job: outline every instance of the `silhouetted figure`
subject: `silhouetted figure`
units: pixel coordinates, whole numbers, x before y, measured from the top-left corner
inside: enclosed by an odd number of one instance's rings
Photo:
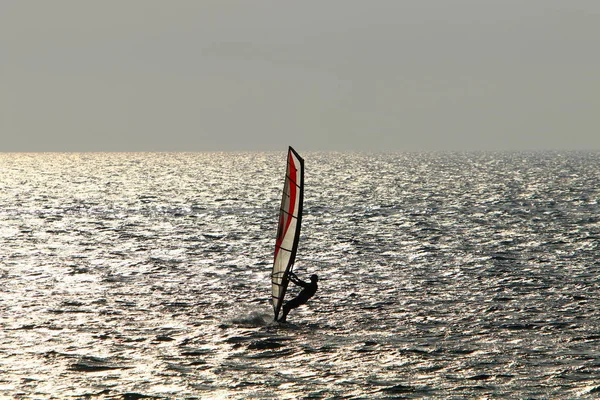
[[[284,304],[283,309],[283,313],[278,322],[286,322],[286,318],[290,310],[294,309],[306,303],[310,298],[314,296],[318,288],[317,281],[318,283],[318,276],[315,274],[311,275],[309,284],[299,279],[294,273],[290,273],[289,277],[290,281],[299,286],[303,288],[301,292],[294,298]]]

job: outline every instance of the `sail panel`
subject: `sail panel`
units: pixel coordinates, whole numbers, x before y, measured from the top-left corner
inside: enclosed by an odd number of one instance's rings
[[[286,173],[280,209],[272,275],[272,298],[275,320],[277,320],[288,285],[288,274],[292,270],[298,245],[301,223],[303,200],[303,193],[304,161],[293,148],[289,146]]]

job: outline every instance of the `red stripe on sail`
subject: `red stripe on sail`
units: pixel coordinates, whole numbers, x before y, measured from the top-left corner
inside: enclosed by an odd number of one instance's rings
[[[297,187],[296,183],[297,169],[295,165],[293,155],[292,157],[291,152],[288,156],[290,162],[289,165],[290,172],[286,178],[294,183],[289,185],[290,189],[290,194],[289,209],[284,211],[288,213],[287,215],[283,213],[280,216],[279,227],[280,225],[280,231],[276,241],[275,258],[277,258],[282,242],[287,233],[288,230],[291,223],[292,217],[295,210],[295,206],[297,193]]]
[[[290,179],[294,183],[290,185],[290,206],[288,211],[289,215],[285,229],[286,233],[291,222],[295,209],[297,190],[296,178],[297,174],[297,169],[294,163],[294,158],[290,156]],[[292,179],[293,176],[293,181]]]

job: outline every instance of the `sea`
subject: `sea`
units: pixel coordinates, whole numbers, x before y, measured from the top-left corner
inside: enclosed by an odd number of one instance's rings
[[[591,399],[600,398],[600,152],[492,152],[364,153],[307,152],[297,149],[305,159],[305,198],[302,230],[295,271],[301,280],[319,274],[319,291],[307,304],[291,312],[285,325],[273,321],[270,278],[287,152],[204,153],[0,153],[0,399]],[[290,287],[288,299],[298,291]]]

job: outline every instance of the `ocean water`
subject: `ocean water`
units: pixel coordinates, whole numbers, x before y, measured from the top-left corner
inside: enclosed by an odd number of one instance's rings
[[[600,398],[600,153],[447,153],[397,154],[301,153],[306,159],[305,214],[296,271],[301,278],[317,272],[321,279],[318,294],[306,305],[290,313],[287,324],[272,323],[269,279],[286,153],[0,154],[0,398],[105,399],[170,398],[230,399],[569,398]]]

